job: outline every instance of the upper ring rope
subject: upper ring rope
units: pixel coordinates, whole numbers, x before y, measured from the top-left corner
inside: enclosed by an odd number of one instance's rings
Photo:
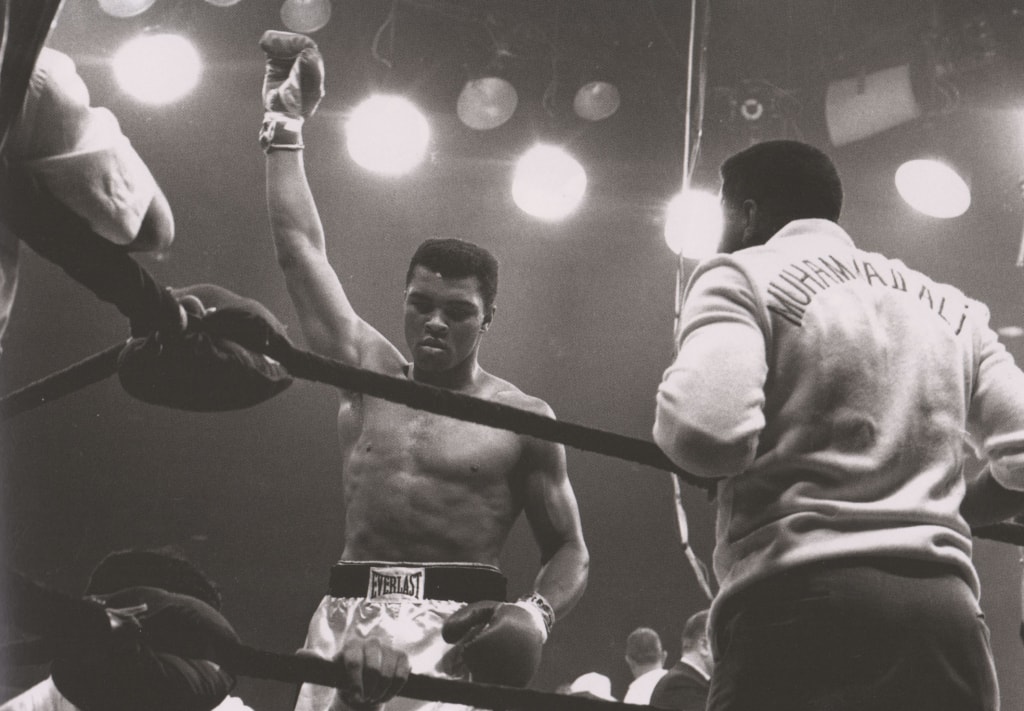
[[[232,334],[222,332],[211,334],[233,340],[250,349],[275,359],[294,376],[366,394],[431,412],[527,435],[673,472],[692,485],[712,491],[716,481],[701,479],[681,471],[652,443],[618,434],[552,418],[440,388],[357,368],[295,347],[286,338],[277,336],[268,330],[263,338],[239,332]],[[117,355],[124,346],[119,344],[0,398],[0,421],[4,421],[114,374],[117,369]],[[972,529],[972,536],[1024,547],[1024,524],[1005,522]],[[202,321],[190,319],[189,328],[209,328]]]
[[[687,482],[710,492],[715,488],[715,482],[684,472],[668,459],[654,443],[611,432],[553,418],[445,389],[359,368],[297,348],[287,339],[267,331],[264,338],[254,337],[251,333],[214,331],[200,319],[190,319],[188,328],[203,330],[216,337],[226,338],[277,361],[294,376],[365,394],[430,412],[526,435],[676,473]],[[117,369],[117,354],[124,344],[118,344],[77,364],[11,393],[0,399],[0,419],[6,420],[114,374]]]

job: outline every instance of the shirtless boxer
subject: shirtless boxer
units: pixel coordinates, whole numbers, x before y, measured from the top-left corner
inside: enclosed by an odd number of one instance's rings
[[[415,410],[360,394],[341,391],[338,420],[345,505],[345,544],[340,563],[332,570],[330,589],[310,623],[306,649],[332,658],[348,635],[376,636],[407,651],[414,673],[471,678],[482,681],[524,684],[529,681],[552,623],[573,608],[585,588],[589,562],[562,446]],[[485,249],[459,240],[427,240],[413,256],[406,279],[404,325],[412,362],[356,313],[326,255],[324,233],[304,171],[301,126],[322,97],[322,63],[313,41],[301,35],[270,31],[260,41],[268,59],[263,91],[266,114],[260,140],[266,152],[268,206],[277,256],[306,339],[315,351],[354,366],[441,387],[550,416],[549,406],[481,368],[476,355],[493,316],[498,264]],[[530,596],[514,603],[503,603],[505,582],[496,565],[510,529],[524,510],[540,550],[542,563]],[[296,707],[305,711],[352,707],[331,689],[306,685]]]

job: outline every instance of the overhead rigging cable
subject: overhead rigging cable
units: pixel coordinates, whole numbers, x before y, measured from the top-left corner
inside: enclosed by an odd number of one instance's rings
[[[706,56],[707,42],[710,26],[710,9],[707,2],[703,3],[699,49],[697,43],[698,4],[701,0],[691,0],[686,79],[682,184],[682,194],[686,193],[690,186],[693,167],[698,150],[702,131],[706,80]],[[683,501],[682,488],[678,477],[672,476],[672,485],[677,525],[681,547],[700,587],[709,601],[715,597],[707,567],[695,554],[689,540],[689,526]],[[675,316],[673,331],[674,352],[678,352],[682,291],[685,287],[683,250],[680,249],[676,271]],[[694,64],[697,64],[698,89],[696,111],[693,105]],[[691,131],[696,126],[697,139],[691,143]]]

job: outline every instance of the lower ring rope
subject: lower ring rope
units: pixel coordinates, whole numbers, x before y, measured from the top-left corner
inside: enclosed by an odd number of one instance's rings
[[[295,347],[286,338],[273,338],[259,342],[243,335],[213,333],[277,360],[293,376],[358,392],[433,413],[515,432],[675,473],[688,483],[711,492],[716,486],[715,481],[698,478],[681,470],[653,443],[611,432],[551,418],[546,416],[444,389],[351,366]],[[118,344],[90,358],[0,398],[0,420],[5,420],[114,374],[117,369],[117,354],[125,345]],[[190,326],[202,327],[202,321],[190,322]]]
[[[490,684],[486,684],[411,674],[398,695],[406,698],[466,705],[479,708],[496,709],[520,708],[535,711],[635,711],[645,707],[619,702]],[[224,666],[234,674],[256,678],[297,683],[309,683],[333,687],[338,685],[338,674],[336,664],[327,659],[306,655],[274,653],[241,645],[236,651],[237,656],[231,660],[224,660]]]

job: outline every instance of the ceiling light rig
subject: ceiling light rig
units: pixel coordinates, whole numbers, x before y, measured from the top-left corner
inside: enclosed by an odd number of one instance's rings
[[[363,168],[384,176],[400,176],[409,173],[424,160],[430,140],[430,126],[421,111],[411,102],[402,96],[378,94],[367,99],[354,109],[346,121],[344,127],[347,148],[352,159]]]
[[[560,147],[548,144],[538,144],[521,156],[515,167],[512,186],[512,196],[518,207],[530,215],[546,221],[562,220],[576,210],[585,195],[587,183],[586,172],[577,160]]]
[[[599,80],[594,80],[586,83],[579,88],[574,97],[573,107],[576,115],[588,121],[600,121],[610,117],[618,110],[621,101],[618,88],[610,82]]]
[[[724,220],[718,196],[708,191],[689,188],[677,194],[666,207],[664,234],[665,242],[672,252],[686,259],[699,260],[705,259],[715,254],[720,243]]]
[[[895,184],[900,195],[909,205],[921,213],[935,218],[946,219],[958,217],[966,212],[971,203],[971,192],[967,183],[954,168],[944,161],[931,158],[922,158],[903,162],[895,172]]]
[[[484,76],[467,81],[457,99],[456,112],[462,123],[475,130],[490,130],[505,124],[512,116],[518,104],[518,94],[514,86],[507,80],[499,76]]]
[[[795,92],[759,79],[745,79],[732,86],[716,87],[713,91],[719,105],[723,106],[727,121],[733,132],[743,135],[748,142],[780,137],[800,137],[796,119],[801,108]]]
[[[141,14],[150,8],[154,4],[155,0],[98,0],[98,3],[103,12],[113,17],[122,19],[134,17]]]
[[[285,27],[294,32],[303,33],[313,33],[323,28],[331,18],[332,8],[330,0],[285,0],[280,11],[280,16]]]
[[[142,103],[154,105],[163,105],[176,101],[191,92],[198,83],[202,73],[202,59],[193,44],[180,35],[165,33],[143,33],[125,43],[115,54],[112,61],[115,78],[123,91]]]

